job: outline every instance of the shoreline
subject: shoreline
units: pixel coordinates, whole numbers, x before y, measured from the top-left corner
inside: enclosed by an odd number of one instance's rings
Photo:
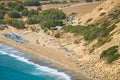
[[[39,60],[37,61],[42,60],[46,62],[47,61],[51,62],[51,68],[59,70],[64,72],[64,73],[69,75],[73,78],[76,78],[72,80],[91,80],[86,76],[85,75],[85,74],[81,72],[77,66],[73,63],[69,61],[67,56],[58,50],[57,52],[55,49],[51,48],[38,46],[34,44],[30,43],[23,43],[25,44],[18,43],[10,39],[3,37],[5,36],[0,35],[1,39],[0,38],[0,43],[11,46],[12,47],[19,51],[24,53],[25,54],[29,55],[34,59]]]

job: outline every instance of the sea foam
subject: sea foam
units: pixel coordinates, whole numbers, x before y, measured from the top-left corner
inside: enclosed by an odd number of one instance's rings
[[[30,59],[25,58],[25,57],[13,54],[10,54],[6,52],[2,51],[0,51],[0,54],[7,55],[13,57],[18,60],[26,63],[32,65],[36,67],[36,69],[49,73],[59,78],[61,79],[59,80],[71,80],[71,77],[63,72],[59,72],[57,69],[53,69],[45,66],[40,66],[40,65],[35,63],[31,61],[28,60]],[[63,79],[60,78],[65,78]]]

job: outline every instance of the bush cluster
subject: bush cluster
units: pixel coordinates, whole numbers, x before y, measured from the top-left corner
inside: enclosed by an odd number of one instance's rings
[[[109,63],[109,64],[116,60],[120,58],[120,55],[118,51],[118,46],[113,46],[109,48],[108,49],[103,51],[100,56],[100,59],[106,58],[107,59],[107,63]]]
[[[25,27],[25,25],[23,21],[19,20],[10,20],[9,19],[8,24],[16,28],[20,29],[24,29]]]
[[[25,6],[40,6],[40,4],[39,0],[26,0],[24,3]]]

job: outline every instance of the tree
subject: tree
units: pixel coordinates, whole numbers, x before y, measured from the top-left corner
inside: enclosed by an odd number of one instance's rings
[[[40,4],[39,0],[26,0],[24,3],[25,6],[40,6]]]
[[[9,24],[14,27],[20,29],[24,29],[25,27],[25,25],[23,21],[21,20],[9,20],[8,23]]]
[[[63,25],[63,21],[51,20],[50,20],[44,24],[44,27],[50,29],[52,27],[58,26],[62,26]]]
[[[22,11],[24,8],[25,7],[21,4],[19,4],[15,6],[15,9],[19,11]]]
[[[8,2],[7,5],[9,8],[15,8],[17,4],[16,2]]]
[[[93,0],[86,0],[86,2],[93,2]]]
[[[3,10],[4,9],[4,5],[2,4],[0,4],[0,10]]]
[[[59,32],[55,34],[54,37],[56,38],[60,38],[61,34]]]
[[[27,9],[24,9],[22,12],[23,17],[24,16],[28,16],[29,12]]]
[[[30,11],[29,12],[28,16],[30,17],[36,15],[40,14],[39,13],[39,11],[33,9]]]
[[[0,10],[0,19],[3,19],[5,15],[6,11],[4,10]]]
[[[41,7],[38,7],[37,10],[41,11],[42,10]]]
[[[40,15],[40,17],[42,17],[46,20],[54,20],[65,19],[66,17],[66,16],[62,10],[54,9],[50,9],[43,11]]]
[[[42,12],[38,15],[38,17],[43,28],[46,28],[51,29],[49,28],[54,27],[58,25],[60,26],[63,25],[62,19],[65,19],[66,17],[66,16],[62,10],[54,9],[49,9],[47,10],[46,10]]]
[[[20,18],[21,16],[19,12],[15,10],[11,11],[8,12],[9,17],[14,18]]]
[[[38,17],[37,16],[33,16],[29,18],[28,17],[27,23],[30,24],[38,24],[40,21]]]
[[[99,0],[94,0],[97,1],[101,1]]]

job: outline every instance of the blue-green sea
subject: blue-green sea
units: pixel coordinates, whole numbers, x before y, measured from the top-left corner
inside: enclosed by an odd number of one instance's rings
[[[63,72],[59,72],[57,69],[53,69],[49,67],[45,66],[42,66],[39,64],[32,62],[33,61],[28,59],[30,59],[30,56],[28,56],[22,53],[11,47],[6,45],[0,44],[0,80],[72,80],[70,79],[71,77]]]

